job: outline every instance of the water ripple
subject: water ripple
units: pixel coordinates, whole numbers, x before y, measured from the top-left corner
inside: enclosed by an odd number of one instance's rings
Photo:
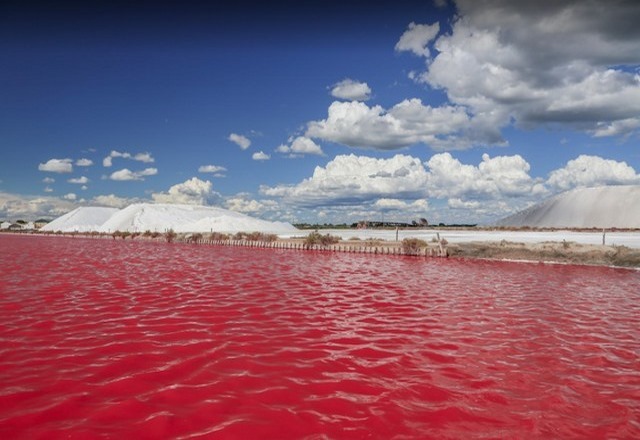
[[[0,236],[0,312],[0,435],[13,438],[109,437],[236,438],[640,438],[640,273],[601,268],[459,261],[425,260],[406,257],[179,245],[126,241]]]

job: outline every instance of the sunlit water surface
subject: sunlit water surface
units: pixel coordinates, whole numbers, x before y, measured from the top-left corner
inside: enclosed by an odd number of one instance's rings
[[[142,242],[0,235],[0,438],[620,438],[640,438],[640,273],[632,271],[588,267],[411,258],[407,257],[203,246]]]

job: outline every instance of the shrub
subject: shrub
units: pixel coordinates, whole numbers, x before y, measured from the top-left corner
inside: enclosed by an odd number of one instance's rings
[[[232,237],[233,240],[242,240],[246,239],[247,233],[243,232],[236,232]]]
[[[324,247],[333,244],[340,242],[340,237],[334,236],[327,234],[323,235],[315,231],[308,235],[305,239],[305,246],[309,247],[313,245],[320,245]]]
[[[193,243],[197,243],[198,241],[202,240],[203,236],[201,233],[193,233],[189,238],[189,242]]]
[[[256,241],[269,242],[276,241],[278,237],[274,234],[267,234],[260,232],[253,232],[249,233],[245,232],[239,232],[233,235],[232,239],[237,240]]]
[[[214,232],[210,234],[209,239],[212,240],[228,240],[230,235],[217,232]]]
[[[428,245],[424,240],[422,240],[415,238],[405,238],[402,242],[402,250],[405,255],[419,255],[422,249]]]
[[[164,235],[167,242],[170,243],[171,243],[176,239],[177,235],[173,229],[169,229]]]

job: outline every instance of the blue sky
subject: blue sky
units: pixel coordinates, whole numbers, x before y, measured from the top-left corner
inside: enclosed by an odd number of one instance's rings
[[[580,187],[640,183],[640,8],[635,1],[560,1],[536,3],[490,0],[482,3],[464,0],[426,2],[303,2],[294,9],[289,4],[239,2],[223,7],[190,2],[106,2],[62,3],[3,2],[0,9],[0,219],[55,217],[78,206],[123,206],[137,201],[218,205],[262,218],[302,222],[345,222],[380,218],[410,221],[424,216],[432,222],[483,223],[498,219],[562,191]]]

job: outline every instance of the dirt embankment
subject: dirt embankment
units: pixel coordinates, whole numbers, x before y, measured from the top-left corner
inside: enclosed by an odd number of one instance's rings
[[[587,245],[570,242],[546,242],[530,244],[503,241],[501,242],[476,242],[453,244],[448,245],[449,256],[455,257],[500,259],[553,262],[576,264],[600,265],[624,267],[640,267],[640,249],[634,249],[623,246],[607,246]]]

